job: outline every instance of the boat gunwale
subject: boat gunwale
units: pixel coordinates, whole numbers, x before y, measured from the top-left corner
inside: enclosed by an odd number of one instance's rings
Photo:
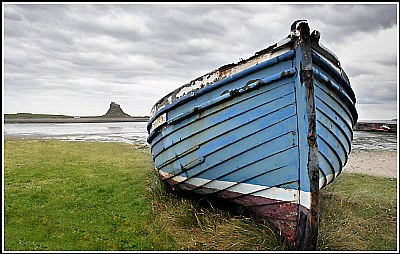
[[[314,67],[312,67],[312,70],[314,74],[317,78],[318,79],[323,82],[330,87],[334,89],[336,93],[343,101],[348,107],[352,116],[352,122],[353,128],[356,123],[357,123],[358,115],[356,108],[350,97],[348,95],[338,84],[327,77],[320,71]]]
[[[150,132],[146,142],[151,143],[155,136],[163,126],[170,124],[176,123],[185,119],[196,113],[201,112],[215,105],[224,101],[229,100],[240,95],[258,88],[262,85],[268,85],[274,82],[293,76],[296,72],[295,68],[291,68],[283,71],[279,73],[274,74],[263,79],[260,79],[255,82],[253,86],[245,84],[244,86],[237,89],[230,90],[228,93],[219,96],[211,100],[205,102],[193,108],[189,111],[183,113],[179,115],[160,124]],[[153,124],[149,120],[149,125]]]
[[[313,68],[314,66],[314,60],[316,65],[320,65],[328,74],[332,75],[335,81],[337,76],[338,80],[341,83],[345,85],[343,86],[352,102],[354,105],[356,102],[356,98],[353,90],[349,82],[334,68],[324,59],[319,55],[318,55],[316,50],[313,50],[312,52]]]
[[[201,89],[195,92],[191,92],[181,97],[175,101],[165,106],[155,113],[148,122],[147,127],[149,134],[147,141],[150,143],[157,131],[166,124],[178,121],[176,116],[168,122],[166,121],[151,130],[153,122],[162,114],[188,101],[198,97],[228,83],[232,82],[244,76],[262,69],[273,66],[282,61],[294,58],[294,50],[290,50],[273,58],[268,59],[261,63],[227,77],[219,81]],[[341,89],[341,86],[337,84],[314,67],[312,69],[317,78],[334,88],[338,95],[344,99],[345,104],[348,106],[352,115],[352,123],[353,127],[357,123],[358,115],[355,106],[355,96],[351,86],[340,73],[335,70],[332,66],[319,55],[313,51],[312,56],[313,60],[317,60],[317,64],[321,64],[321,68],[328,73],[337,77],[340,79],[341,83],[345,84],[344,88],[345,92]],[[197,112],[197,106],[190,112],[183,113],[182,117],[187,117]],[[187,114],[187,116],[183,116],[183,115]]]
[[[281,84],[277,84],[277,86],[272,88],[269,90],[254,94],[249,97],[243,98],[242,100],[231,103],[227,105],[222,108],[218,108],[217,110],[210,112],[207,114],[203,114],[197,118],[196,118],[192,121],[186,123],[178,128],[174,130],[164,134],[162,138],[164,138],[172,134],[182,128],[184,128],[193,123],[200,120],[210,116],[216,114],[221,111],[225,110],[239,104],[244,103],[248,100],[252,99],[253,98],[272,91],[276,89],[281,89],[289,84],[294,81],[290,81],[292,82],[282,82]],[[286,93],[284,95],[278,98],[273,99],[269,101],[261,103],[259,106],[272,102],[280,98],[288,95],[292,93],[294,91]],[[161,141],[161,138],[160,138],[152,144],[152,148],[154,146]],[[280,83],[283,79],[279,80],[275,81]],[[232,117],[228,117],[230,118],[223,120],[225,121],[230,119]],[[243,112],[243,113],[248,111],[253,109],[249,109],[249,110]]]
[[[318,42],[316,43],[312,43],[312,55],[313,59],[325,66],[329,67],[329,71],[336,76],[345,84],[345,88],[349,93],[353,103],[355,103],[356,99],[353,91],[348,79],[347,75],[340,65],[340,61],[338,60],[337,56],[333,54],[330,50],[326,48]],[[278,58],[288,53],[293,54],[295,49],[291,49],[275,57],[270,58],[262,62],[243,70],[239,72],[226,77],[199,90],[200,91],[207,90],[208,87],[214,87],[218,83],[225,81],[230,78],[234,80],[238,79],[234,76],[251,69],[267,62],[271,60],[278,59],[278,61],[272,64],[271,66],[279,62],[287,59],[280,60]],[[253,56],[236,64],[227,64],[212,72],[208,73],[209,75],[216,71],[227,69],[231,66],[239,66],[242,62],[246,62],[261,55],[261,54],[274,53],[274,52],[284,48],[284,46],[291,45],[290,41],[276,48],[273,48],[276,44],[268,48],[255,53]],[[192,92],[191,92],[166,105],[155,112],[148,122],[153,122],[156,118],[167,110],[173,108],[178,104],[186,102],[186,100],[192,98],[193,96]],[[178,91],[182,88],[191,83],[189,83],[180,87],[176,89],[159,100],[153,107],[160,103],[167,97]],[[323,57],[326,57],[330,61],[334,60],[332,63],[340,69],[341,73],[340,73],[329,64]],[[184,102],[177,103],[181,100],[184,100]],[[245,74],[246,75],[254,72],[250,72]],[[148,131],[151,129],[148,125]],[[293,57],[292,54],[289,59]],[[200,77],[206,76],[206,74]],[[196,79],[190,82],[198,80]],[[193,97],[195,98],[198,96]],[[194,92],[195,93],[199,91]]]
[[[239,88],[230,90],[222,95],[196,106],[189,111],[180,114],[170,119],[165,124],[172,124],[180,122],[184,119],[198,112],[201,112],[206,109],[226,100],[236,97],[244,93],[258,88],[262,85],[266,85],[279,80],[286,77],[292,76],[296,73],[294,68],[290,68],[279,73],[274,74],[268,77],[262,79],[258,79],[257,81]]]
[[[212,91],[226,84],[237,80],[245,76],[258,71],[275,65],[279,63],[293,58],[295,54],[295,50],[291,49],[288,51],[269,59],[238,72],[226,77],[223,79],[207,86],[194,92],[193,91],[181,97],[167,105],[161,108],[150,118],[148,122],[147,127],[148,132],[150,132],[151,126],[154,121],[162,114],[188,101],[198,97],[202,95]],[[164,100],[168,95],[163,97]]]

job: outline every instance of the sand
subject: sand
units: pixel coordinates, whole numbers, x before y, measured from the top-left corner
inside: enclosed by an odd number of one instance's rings
[[[343,173],[361,173],[370,175],[375,176],[381,176],[393,178],[398,178],[398,162],[397,151],[359,151],[357,150],[350,153],[348,162],[344,168]]]

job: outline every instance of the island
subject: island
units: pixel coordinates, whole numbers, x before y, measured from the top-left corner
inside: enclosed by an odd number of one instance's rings
[[[120,105],[114,102],[111,102],[108,111],[104,115],[98,116],[71,116],[63,115],[41,114],[24,113],[10,114],[4,114],[4,123],[93,123],[116,122],[147,122],[150,117],[148,116],[131,116],[123,111]]]

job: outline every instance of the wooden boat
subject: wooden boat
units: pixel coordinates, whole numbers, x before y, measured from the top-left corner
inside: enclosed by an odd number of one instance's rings
[[[148,124],[148,140],[156,169],[160,175],[173,189],[189,191],[212,197],[228,200],[236,204],[244,206],[254,213],[268,219],[288,241],[293,249],[316,249],[319,215],[318,201],[319,190],[330,183],[340,174],[348,159],[353,137],[353,129],[358,117],[355,106],[356,99],[348,78],[335,55],[319,43],[320,34],[317,30],[311,33],[306,19],[293,22],[289,35],[277,43],[240,62],[220,67],[178,88],[162,98],[153,106]]]

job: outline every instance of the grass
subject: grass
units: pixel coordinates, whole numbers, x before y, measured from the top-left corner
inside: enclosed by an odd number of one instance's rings
[[[197,197],[191,197],[170,192],[163,182],[159,178],[155,173],[149,179],[152,186],[149,190],[151,200],[154,214],[157,214],[156,223],[161,230],[162,234],[166,236],[172,236],[177,246],[170,250],[195,251],[213,251],[224,250],[229,251],[260,250],[286,250],[288,248],[269,223],[264,220],[258,219],[253,219],[247,215],[235,213],[233,207],[227,207],[222,203],[213,203],[206,199]]]
[[[321,192],[320,205],[320,235],[318,243],[320,250],[348,250],[365,251],[369,250],[380,251],[396,250],[397,248],[397,185],[397,179],[369,176],[361,174],[345,174],[338,177],[334,182]]]
[[[5,141],[4,179],[5,243],[5,250],[115,250],[165,248],[169,243],[162,239],[156,239],[148,234],[148,227],[152,220],[151,209],[143,194],[146,176],[150,170],[151,158],[147,151],[142,149],[133,150],[131,146],[123,144],[103,143],[78,143],[55,141]]]
[[[73,142],[42,140],[6,140],[4,144],[4,249],[8,251],[53,250],[86,251],[125,250],[287,250],[287,247],[267,222],[244,215],[237,215],[228,209],[202,199],[190,199],[171,193],[155,174],[150,154],[147,147],[118,143],[82,142]],[[389,179],[353,174],[342,174],[338,179],[321,193],[321,222],[319,230],[318,250],[396,250],[397,194],[397,182]]]

